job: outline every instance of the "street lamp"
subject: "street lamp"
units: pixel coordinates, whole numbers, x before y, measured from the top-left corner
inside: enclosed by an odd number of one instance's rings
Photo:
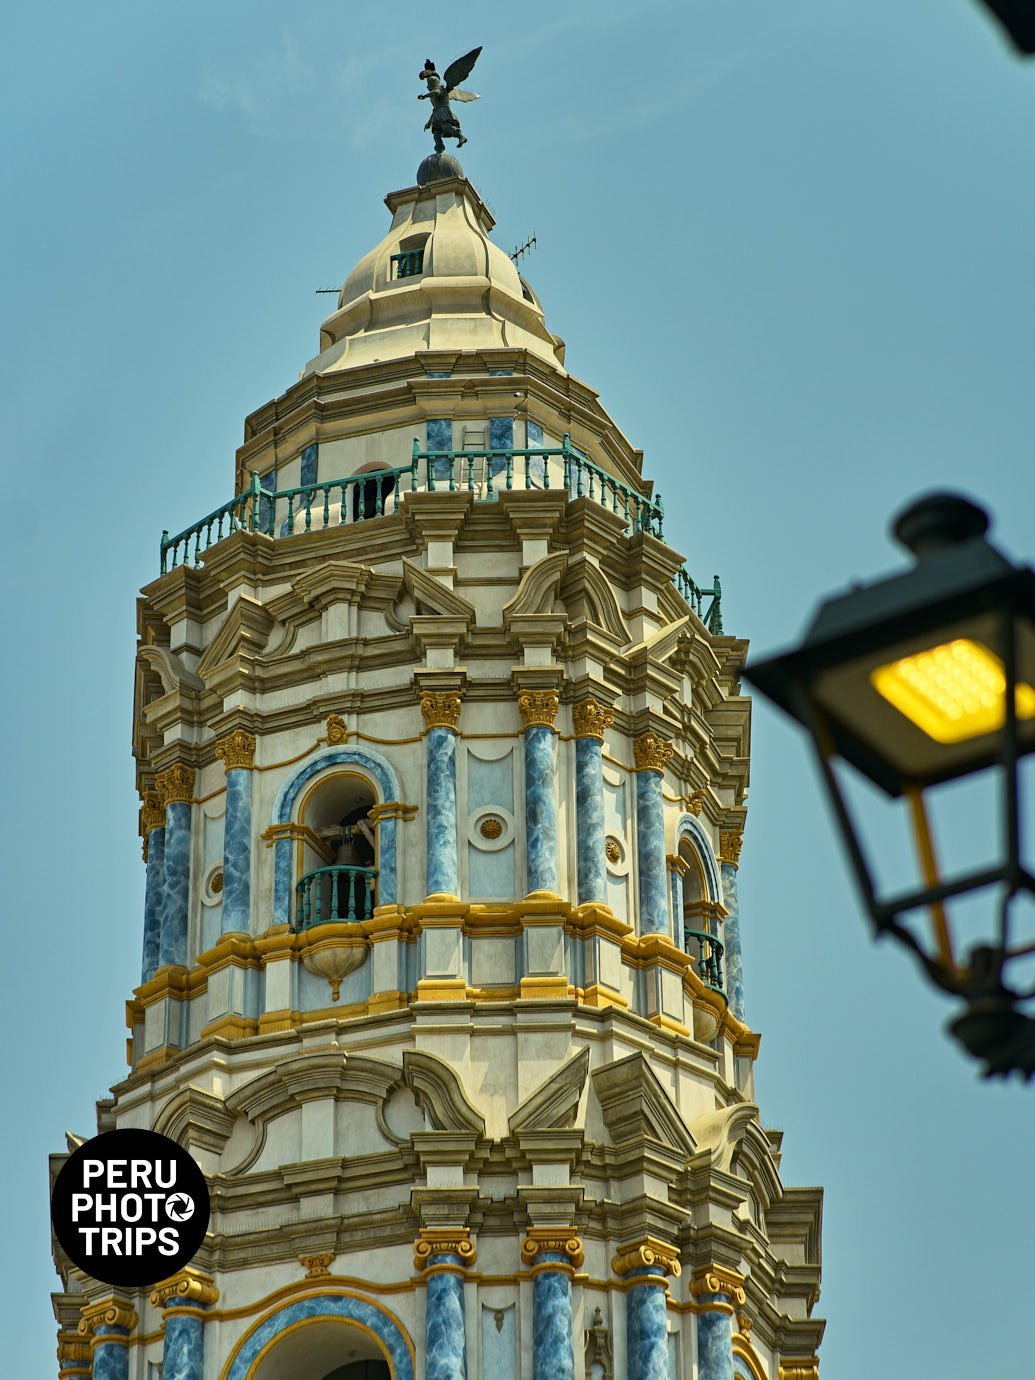
[[[1025,1079],[1035,1074],[1035,1021],[1023,1008],[1035,999],[1035,989],[1018,981],[1023,960],[1035,954],[1035,943],[1019,941],[1011,928],[1011,906],[1024,892],[1035,898],[1035,879],[1021,856],[1019,758],[1035,750],[1035,570],[1014,565],[987,542],[988,514],[962,496],[937,492],[915,502],[894,521],[893,534],[916,558],[911,569],[825,600],[799,646],[746,668],[745,678],[808,730],[855,877],[878,936],[888,933],[915,953],[932,982],[965,1002],[949,1029],[971,1054],[985,1062],[985,1076],[1020,1072]],[[1000,846],[997,862],[945,879],[938,866],[927,802],[930,789],[978,772],[1000,774]],[[891,798],[906,798],[923,885],[897,894],[881,894],[833,762],[845,762]],[[950,925],[947,901],[996,886],[1000,898],[991,936],[961,950]],[[926,908],[930,924],[926,929],[917,914]]]

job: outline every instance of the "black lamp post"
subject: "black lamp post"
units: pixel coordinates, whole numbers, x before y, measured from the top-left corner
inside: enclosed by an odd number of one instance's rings
[[[1021,855],[1019,758],[1035,750],[1035,570],[1014,565],[986,541],[987,514],[962,496],[934,493],[909,506],[893,524],[894,535],[917,559],[910,570],[830,598],[822,605],[799,647],[746,668],[745,678],[808,729],[859,888],[878,935],[890,934],[916,954],[932,982],[965,1002],[949,1029],[971,1054],[984,1061],[986,1075],[1035,1074],[1035,1021],[1024,1008],[1035,999],[1035,988],[1017,981],[1023,960],[1035,954],[1035,943],[1020,941],[1011,929],[1011,905],[1024,892],[1035,897],[1035,879]],[[1000,773],[1000,856],[989,866],[945,879],[938,868],[925,792],[978,771]],[[891,797],[907,799],[923,885],[892,895],[881,894],[833,763],[838,757]],[[952,932],[947,902],[984,888],[997,888],[999,903],[991,934],[961,952]],[[916,913],[926,909],[931,923],[926,931]]]

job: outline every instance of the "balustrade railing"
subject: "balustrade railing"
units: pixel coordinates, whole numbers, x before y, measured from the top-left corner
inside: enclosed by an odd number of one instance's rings
[[[725,995],[725,989],[722,960],[724,948],[723,943],[713,935],[699,930],[684,928],[684,942],[686,951],[694,959],[698,974],[707,986]]]
[[[502,491],[561,489],[573,500],[587,498],[623,519],[627,535],[644,532],[663,540],[664,506],[661,497],[647,498],[613,476],[575,449],[566,433],[560,447],[424,451],[415,437],[409,465],[369,471],[343,478],[278,490],[265,489],[254,471],[247,490],[174,537],[163,531],[160,548],[161,574],[180,565],[198,565],[209,548],[241,529],[275,538],[292,536],[396,514],[407,492],[469,492],[477,502],[495,500]],[[717,575],[711,588],[702,590],[683,567],[674,577],[676,588],[713,634],[722,632],[721,589]]]
[[[371,918],[376,901],[375,891],[378,874],[376,869],[353,866],[328,866],[306,873],[296,885],[296,929],[300,931],[328,922],[356,922]]]

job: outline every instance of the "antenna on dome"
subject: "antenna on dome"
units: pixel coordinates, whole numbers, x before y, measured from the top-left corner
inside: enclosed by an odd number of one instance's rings
[[[527,238],[524,243],[514,249],[510,254],[511,259],[516,263],[520,262],[521,258],[527,253],[531,253],[536,247],[537,242],[534,230],[530,237]]]
[[[315,289],[315,295],[326,294],[340,295],[341,287],[334,287],[330,288]]]

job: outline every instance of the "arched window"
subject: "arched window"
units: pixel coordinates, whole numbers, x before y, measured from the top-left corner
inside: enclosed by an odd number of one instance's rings
[[[299,807],[298,878],[295,889],[294,925],[299,931],[330,922],[357,922],[369,919],[377,902],[378,869],[376,836],[369,814],[377,802],[374,787],[364,775],[344,770],[318,780],[303,798]]]
[[[718,901],[715,885],[711,875],[714,871],[714,860],[704,851],[706,847],[694,833],[684,832],[680,838],[677,854],[680,860],[683,939],[685,951],[693,958],[698,975],[710,988],[725,993],[725,975],[723,959],[722,922],[725,917],[725,909]]]

